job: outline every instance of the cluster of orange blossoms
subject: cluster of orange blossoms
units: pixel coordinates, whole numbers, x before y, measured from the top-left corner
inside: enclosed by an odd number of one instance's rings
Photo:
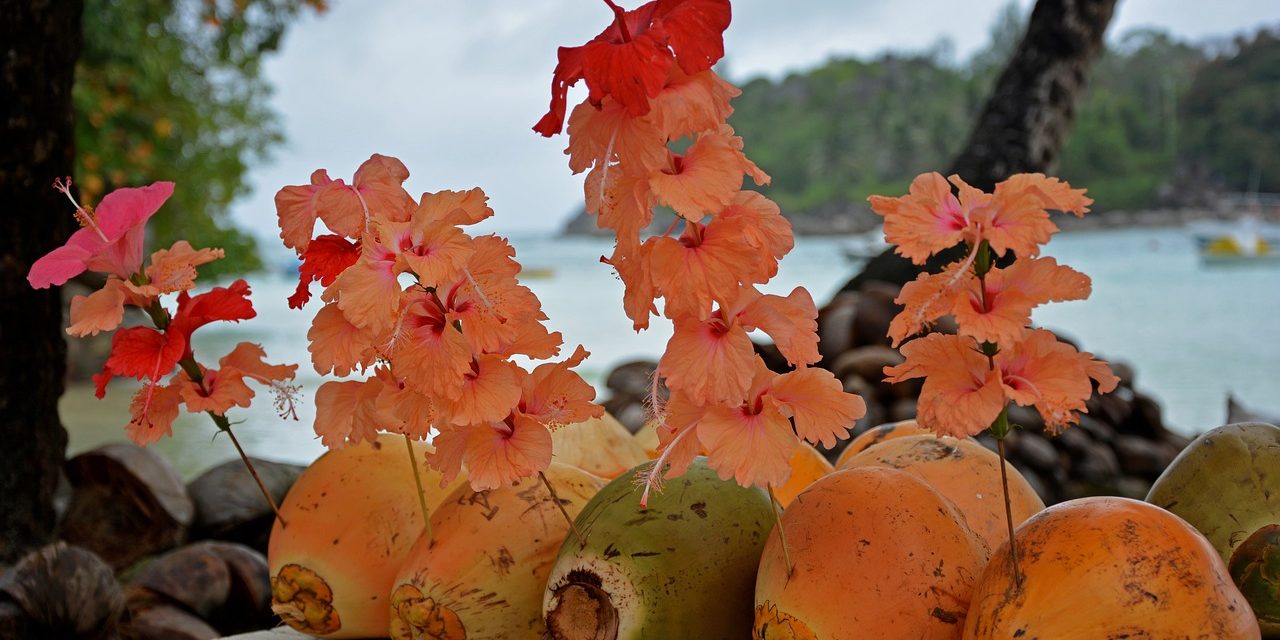
[[[1037,408],[1050,431],[1058,431],[1076,422],[1095,386],[1103,393],[1113,390],[1119,381],[1106,364],[1057,339],[1050,331],[1029,328],[1031,309],[1047,302],[1086,299],[1092,290],[1089,277],[1038,253],[1058,228],[1049,218],[1048,209],[1084,216],[1092,200],[1062,181],[1039,174],[1018,174],[996,185],[994,193],[985,193],[951,176],[960,196],[953,195],[951,183],[935,172],[916,177],[907,195],[897,198],[871,196],[872,210],[885,217],[885,236],[899,254],[922,266],[934,254],[964,242],[968,255],[935,274],[923,274],[903,287],[897,302],[904,307],[889,329],[895,347],[944,315],[952,315],[958,328],[955,335],[933,333],[907,342],[901,349],[905,363],[884,369],[890,383],[925,377],[918,405],[918,423],[940,434],[964,437],[981,433],[1003,416],[1009,401]],[[1011,254],[1017,259],[1005,269],[994,265],[994,259]]]
[[[616,233],[615,251],[602,261],[614,267],[625,286],[624,309],[638,331],[647,327],[658,297],[664,300],[662,315],[674,322],[674,333],[660,361],[651,396],[663,450],[649,478],[649,487],[683,472],[694,456],[705,452],[712,468],[744,485],[780,486],[790,475],[789,459],[801,440],[832,447],[866,411],[864,403],[824,369],[807,367],[819,360],[815,302],[804,288],[797,288],[787,296],[763,294],[755,287],[770,281],[793,244],[792,229],[775,204],[757,192],[742,190],[745,175],[761,186],[770,178],[743,154],[743,142],[726,122],[739,91],[710,69],[723,54],[722,34],[731,19],[728,0],[655,0],[628,12],[606,0],[616,17],[607,29],[582,47],[560,48],[552,88],[551,110],[533,129],[548,137],[561,131],[568,87],[584,78],[590,94],[568,114],[569,166],[576,173],[586,171],[585,200],[598,225]],[[767,370],[747,334],[758,329],[769,335],[794,369],[781,375]],[[658,205],[672,208],[679,219],[663,235],[640,239]],[[659,381],[671,391],[668,402],[659,401]],[[683,154],[672,151],[672,144],[689,144]]]
[[[145,309],[156,327],[136,326],[114,331],[109,357],[102,372],[94,376],[97,397],[102,398],[112,377],[133,377],[145,383],[132,399],[127,434],[135,443],[146,446],[172,433],[172,425],[184,404],[190,413],[210,413],[221,428],[227,424],[225,415],[233,406],[248,407],[255,393],[246,383],[248,379],[267,386],[276,393],[276,406],[282,416],[296,417],[293,407],[295,365],[272,365],[264,362],[265,352],[258,344],[241,342],[212,369],[195,361],[190,339],[196,330],[215,321],[241,321],[256,316],[249,298],[249,286],[242,280],[192,297],[198,267],[223,257],[222,249],[196,249],[181,239],[168,248],[155,251],[144,268],[143,251],[146,223],[173,193],[173,182],[158,182],[147,187],[118,189],[104,197],[96,210],[82,206],[71,197],[69,180],[53,185],[71,199],[82,227],[62,246],[33,263],[27,281],[35,288],[61,285],[87,270],[107,275],[104,286],[87,296],[76,295],[71,302],[68,335],[83,337],[117,329],[123,321],[126,305]],[[162,295],[177,294],[176,310],[172,313],[160,303]],[[177,369],[167,383],[163,380]]]
[[[436,429],[427,463],[442,473],[445,484],[455,478],[465,462],[474,489],[495,488],[546,469],[552,458],[551,428],[601,415],[603,409],[592,403],[595,390],[571,370],[589,354],[580,347],[564,362],[542,364],[528,372],[510,360],[515,355],[544,360],[560,354],[561,334],[547,332],[539,300],[515,278],[521,269],[507,240],[491,235],[473,237],[461,229],[494,215],[482,190],[427,192],[416,202],[402,186],[409,173],[398,159],[375,154],[358,168],[351,183],[330,179],[323,169],[313,173],[310,184],[282,188],[276,198],[282,241],[302,258],[300,284],[289,305],[299,308],[309,300],[311,281],[321,282],[323,303],[308,334],[313,365],[318,373],[347,376],[360,369],[368,379],[326,382],[317,390],[315,431],[329,448],[375,438],[380,429],[424,440]],[[331,232],[313,238],[317,219]]]

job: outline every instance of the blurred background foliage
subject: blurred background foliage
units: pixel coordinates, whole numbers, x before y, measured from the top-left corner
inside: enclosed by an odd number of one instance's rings
[[[247,171],[283,139],[278,115],[267,104],[272,88],[262,75],[263,57],[277,49],[288,25],[302,10],[325,11],[324,0],[85,0],[84,45],[77,68],[74,92],[77,154],[76,181],[88,204],[114,189],[168,179],[178,183],[173,197],[150,222],[150,248],[166,247],[183,237],[198,247],[225,248],[228,258],[203,267],[202,274],[241,273],[261,267],[253,236],[230,223],[229,205],[248,190]]]
[[[1192,44],[1157,30],[1132,31],[1110,40],[1108,50],[1094,70],[1056,174],[1073,183],[1087,185],[1100,209],[1136,209],[1199,204],[1212,192],[1280,191],[1280,63],[1279,29],[1230,40]],[[1023,31],[1025,16],[1011,4],[993,26],[989,45],[965,61],[957,61],[945,42],[923,52],[886,54],[871,60],[834,59],[817,68],[778,79],[755,79],[745,83],[730,124],[750,143],[753,159],[775,179],[763,190],[791,216],[862,207],[868,194],[904,192],[913,175],[947,166],[966,139],[978,110]]]

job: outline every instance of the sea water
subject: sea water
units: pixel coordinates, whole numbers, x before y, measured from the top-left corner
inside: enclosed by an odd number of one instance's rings
[[[1183,228],[1082,231],[1059,234],[1046,252],[1093,278],[1093,295],[1086,301],[1052,304],[1035,310],[1034,323],[1062,332],[1102,358],[1123,360],[1136,367],[1136,387],[1160,401],[1166,424],[1183,434],[1194,434],[1224,423],[1227,394],[1262,413],[1280,414],[1280,264],[1245,264],[1223,267],[1202,266],[1193,239]],[[633,359],[657,359],[671,335],[670,322],[654,317],[647,331],[636,332],[621,308],[622,284],[600,258],[612,249],[606,239],[528,235],[512,237],[518,259],[532,276],[521,280],[541,298],[550,329],[563,333],[567,353],[581,343],[592,355],[578,370],[604,395],[603,379],[614,366]],[[258,318],[238,324],[220,323],[203,328],[194,336],[196,357],[210,364],[243,339],[263,344],[270,362],[298,363],[303,396],[296,421],[279,419],[273,411],[271,394],[260,388],[251,409],[230,411],[236,434],[252,456],[306,463],[324,452],[312,429],[315,389],[325,380],[311,368],[305,335],[320,302],[315,299],[303,311],[289,309],[285,301],[297,283],[282,272],[249,277]],[[784,296],[797,286],[807,287],[820,307],[856,272],[858,265],[844,256],[850,239],[802,237],[781,265],[778,276],[762,290]],[[123,439],[130,388],[111,388],[107,401],[97,401],[87,385],[70,388],[63,400],[63,418],[71,434],[69,455],[107,441]],[[230,443],[204,416],[184,414],[175,426],[175,436],[155,445],[187,477],[236,455]]]

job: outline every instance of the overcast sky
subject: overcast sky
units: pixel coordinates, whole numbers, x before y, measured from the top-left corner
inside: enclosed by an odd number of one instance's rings
[[[255,193],[233,206],[236,219],[265,238],[276,238],[273,194],[283,185],[305,183],[312,169],[327,168],[332,177],[349,179],[357,165],[374,152],[400,157],[410,169],[409,193],[480,186],[490,195],[496,216],[484,226],[491,231],[547,230],[558,227],[581,200],[581,176],[570,175],[563,154],[566,138],[543,139],[529,128],[546,111],[556,46],[580,44],[600,31],[612,17],[602,1],[580,0],[334,0],[326,14],[304,17],[290,29],[281,51],[266,64],[266,75],[277,89],[271,103],[282,117],[288,141],[250,177]],[[737,0],[726,38],[726,56],[733,81],[764,74],[775,77],[816,65],[831,57],[872,55],[887,50],[922,50],[946,38],[961,61],[983,46],[1005,0]],[[1155,26],[1194,41],[1280,23],[1280,3],[1272,0],[1121,0],[1108,35],[1112,38],[1137,26]],[[584,96],[581,87],[569,96],[573,105]],[[1031,0],[1018,0],[1025,11]]]

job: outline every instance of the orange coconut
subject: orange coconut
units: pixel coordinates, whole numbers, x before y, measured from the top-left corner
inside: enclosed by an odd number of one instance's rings
[[[959,639],[973,586],[989,556],[985,543],[970,530],[952,503],[910,473],[889,468],[865,467],[829,473],[800,494],[784,512],[781,521],[794,570],[789,577],[780,536],[776,527],[767,541],[757,576],[755,634],[759,638],[890,639]]]
[[[602,479],[574,466],[553,462],[545,473],[560,502],[558,507],[546,485],[536,476],[524,479],[514,485],[478,492],[461,486],[432,515],[434,541],[419,539],[396,575],[391,595],[390,636],[397,640],[464,640],[542,638],[546,632],[542,619],[543,593],[551,567],[566,536],[572,535],[561,507],[573,518],[604,484]]]
[[[975,590],[965,628],[966,639],[1013,638],[1052,638],[1056,640],[1089,640],[1111,638],[1250,640],[1260,638],[1258,623],[1215,549],[1200,533],[1178,517],[1153,505],[1125,498],[1095,497],[1069,501],[1050,507],[1025,522],[1016,532],[1018,563],[1022,577],[1020,586],[1014,582],[1007,543],[996,549]]]
[[[923,480],[954,503],[964,515],[971,529],[992,548],[1008,539],[1008,526],[1004,506],[999,456],[972,439],[939,438],[932,435],[919,435],[893,439],[874,446],[846,460],[842,468],[873,466],[901,469]],[[1014,527],[1046,507],[1030,485],[1013,466],[1005,462]]]
[[[862,433],[852,440],[840,454],[835,464],[835,468],[844,468],[844,464],[848,459],[873,446],[889,440],[904,437],[923,435],[934,435],[932,431],[918,426],[915,420],[905,420],[899,422],[883,424],[872,428]]]
[[[802,441],[790,459],[791,474],[785,484],[774,489],[775,496],[784,508],[789,505],[796,496],[815,481],[834,470],[833,465],[819,452],[814,447]]]
[[[288,525],[276,522],[269,542],[268,561],[272,578],[273,609],[289,626],[312,635],[329,638],[361,638],[385,634],[388,622],[388,598],[396,572],[425,525],[404,437],[383,434],[375,444],[364,443],[325,453],[301,474],[279,507]],[[459,478],[447,488],[440,488],[440,476],[422,463],[430,446],[414,442],[413,449],[423,481],[428,507],[433,509],[466,478]]]
[[[636,465],[649,460],[643,447],[624,426],[608,413],[604,413],[601,417],[559,427],[552,432],[553,448],[553,460],[578,467],[603,478],[612,479],[624,473]]]

